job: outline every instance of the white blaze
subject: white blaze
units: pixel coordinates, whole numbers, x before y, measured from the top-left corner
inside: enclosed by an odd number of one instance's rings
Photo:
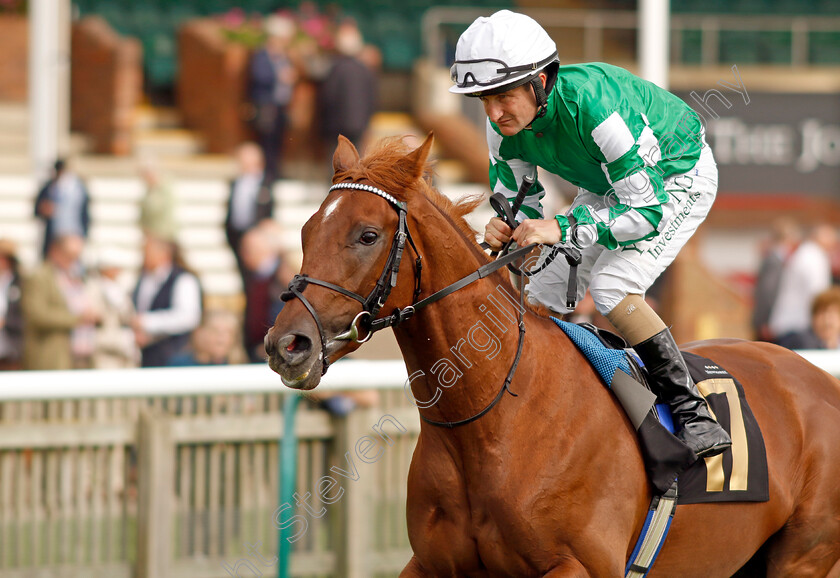
[[[335,199],[325,208],[324,213],[324,220],[326,220],[335,210],[339,204],[343,197],[340,196]]]

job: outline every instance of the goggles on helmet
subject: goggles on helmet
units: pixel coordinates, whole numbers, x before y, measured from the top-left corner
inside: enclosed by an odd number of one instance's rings
[[[557,58],[557,53],[555,52],[547,58],[535,63],[510,67],[503,61],[496,59],[465,60],[455,61],[450,70],[451,79],[459,88],[480,87],[502,84],[508,79],[512,81],[522,77],[521,73],[539,70]]]

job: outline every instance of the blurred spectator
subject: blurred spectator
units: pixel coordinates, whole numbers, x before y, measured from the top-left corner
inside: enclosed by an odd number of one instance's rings
[[[380,400],[379,392],[376,390],[367,390],[345,391],[338,393],[328,393],[318,390],[307,393],[307,397],[332,414],[339,416],[345,416],[357,408],[369,408],[378,405]]]
[[[754,293],[754,301],[752,319],[752,328],[757,339],[765,341],[772,341],[773,337],[768,325],[773,305],[777,297],[781,276],[785,263],[796,248],[801,239],[801,233],[799,225],[791,218],[780,218],[773,223],[771,235],[758,271]]]
[[[84,240],[80,235],[59,235],[52,240],[44,263],[25,280],[22,298],[22,306],[24,317],[24,349],[23,364],[25,369],[69,369],[90,367],[94,348],[95,326],[100,314],[95,310],[95,302],[86,286],[80,259],[84,246]]]
[[[174,240],[147,234],[145,238],[142,269],[133,293],[132,300],[137,314],[132,321],[136,342],[141,349],[141,366],[146,367],[158,367],[167,365],[171,357],[181,352],[189,342],[190,334],[201,323],[202,305],[202,294],[200,284],[196,276],[187,270],[180,255],[180,251]]]
[[[777,342],[788,334],[806,331],[810,323],[810,305],[818,294],[827,289],[831,284],[831,271],[830,254],[836,244],[836,232],[830,225],[820,225],[815,227],[809,238],[799,245],[785,264],[780,277],[778,293],[771,312],[768,324],[773,337]]]
[[[374,72],[377,72],[382,69],[383,59],[382,53],[377,46],[370,44],[365,44],[358,57],[364,64]]]
[[[242,239],[242,258],[246,273],[245,293],[246,301],[243,337],[243,343],[250,362],[259,363],[265,361],[264,338],[284,304],[279,297],[281,292],[285,290],[294,274],[285,260],[279,243],[280,237],[279,226],[272,222],[267,221],[245,233]]]
[[[223,365],[245,363],[247,359],[241,344],[240,333],[240,322],[236,315],[229,311],[220,309],[215,309],[207,312],[202,323],[192,334],[189,346],[187,350],[171,358],[169,362],[169,366]]]
[[[840,349],[840,287],[835,286],[817,295],[814,300],[811,309],[811,318],[810,327],[802,332],[788,334],[779,340],[779,345],[792,349]]]
[[[69,169],[65,160],[60,159],[55,162],[53,175],[39,192],[35,202],[35,216],[44,222],[45,227],[42,254],[46,259],[48,248],[53,239],[62,235],[80,235],[83,239],[87,237],[89,225],[89,195],[86,187],[82,180]]]
[[[365,47],[362,36],[355,22],[351,20],[346,20],[338,26],[335,35],[335,54],[330,68],[319,88],[318,101],[318,114],[320,135],[326,150],[331,158],[339,134],[345,135],[361,152],[363,143],[363,138],[376,108],[377,92],[377,78],[373,69],[360,59]]]
[[[96,331],[95,347],[93,357],[93,367],[99,369],[138,367],[140,360],[140,351],[136,343],[131,323],[134,316],[134,309],[130,293],[120,281],[122,261],[114,250],[105,249],[97,262],[99,275],[94,279],[98,298],[98,309],[101,315],[101,319]]]
[[[141,163],[139,173],[145,185],[145,194],[140,203],[140,212],[139,225],[141,230],[162,238],[176,238],[177,228],[175,211],[176,203],[171,183],[162,173],[156,160],[148,158]]]
[[[293,20],[285,16],[273,15],[266,18],[265,25],[267,36],[265,46],[253,54],[250,64],[250,74],[249,97],[254,107],[254,127],[259,144],[263,151],[269,180],[279,178],[281,174],[279,160],[288,123],[287,109],[292,97],[294,85],[297,80],[297,72],[288,55],[288,51],[296,31],[296,26]]]
[[[230,191],[225,222],[225,231],[228,243],[234,253],[244,286],[246,273],[243,267],[240,247],[241,239],[246,232],[263,220],[271,219],[274,207],[271,182],[265,169],[263,153],[255,143],[247,142],[239,146],[237,152],[238,174],[230,184]]]
[[[7,239],[0,239],[0,370],[11,370],[20,369],[23,349],[23,319],[21,305],[21,282],[19,266],[15,244]]]

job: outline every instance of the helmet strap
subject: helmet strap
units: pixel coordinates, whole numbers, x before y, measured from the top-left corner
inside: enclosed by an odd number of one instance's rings
[[[534,92],[538,109],[535,119],[544,117],[548,109],[546,106],[547,102],[547,96],[541,80],[540,75],[535,75],[530,82]]]

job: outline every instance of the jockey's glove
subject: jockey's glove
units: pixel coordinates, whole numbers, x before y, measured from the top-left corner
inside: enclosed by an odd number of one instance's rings
[[[594,245],[598,240],[598,229],[590,209],[584,205],[579,205],[568,215],[556,215],[555,219],[558,223],[561,233],[561,238],[560,245],[571,246],[583,250]]]

